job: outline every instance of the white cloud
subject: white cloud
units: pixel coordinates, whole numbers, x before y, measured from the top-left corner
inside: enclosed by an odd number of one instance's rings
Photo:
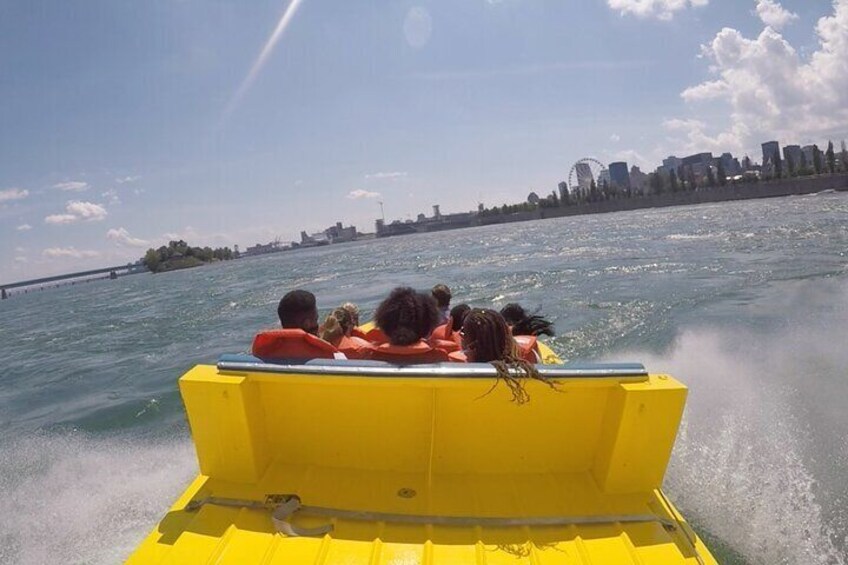
[[[13,188],[9,188],[11,189],[0,190],[0,203],[4,202],[24,199],[28,197],[29,191],[25,189]]]
[[[120,199],[118,193],[115,189],[109,189],[101,193],[101,196],[106,199],[108,204],[113,205],[120,204]]]
[[[64,191],[69,191],[80,192],[88,190],[89,186],[88,182],[78,181],[67,181],[53,185],[53,188]]]
[[[755,10],[756,13],[763,23],[777,30],[781,29],[791,22],[800,18],[797,14],[787,10],[778,2],[774,0],[758,0]]]
[[[28,261],[28,259],[26,257],[22,256],[15,256],[14,259],[15,262],[20,263],[27,263]]]
[[[347,198],[352,199],[365,199],[376,198],[380,197],[380,193],[358,189],[350,192],[347,196]]]
[[[100,256],[100,253],[90,250],[77,250],[74,246],[62,248],[62,247],[47,248],[42,253],[45,257],[54,258],[60,258],[67,257],[79,259],[82,258],[91,258]]]
[[[710,128],[695,120],[669,120],[664,125],[670,131],[684,132],[689,141],[701,143],[695,150],[721,149],[726,150],[755,150],[765,138],[799,142],[815,137],[840,136],[848,129],[848,0],[834,0],[832,15],[820,18],[815,29],[818,39],[818,48],[805,58],[774,28],[768,26],[754,39],[746,38],[740,31],[725,27],[702,49],[703,55],[712,61],[711,71],[717,77],[682,91],[681,96],[689,103],[708,100],[727,105],[729,120]]]
[[[132,183],[137,181],[141,179],[142,178],[139,174],[135,176],[127,176],[114,179],[116,183],[121,184]]]
[[[101,205],[89,202],[75,201],[69,201],[66,206],[66,213],[62,214],[56,214],[45,217],[45,223],[50,224],[63,224],[74,223],[80,221],[102,221],[108,214],[105,208]]]
[[[631,14],[641,18],[655,18],[666,21],[671,20],[675,13],[686,9],[690,7],[699,7],[706,6],[710,0],[607,0],[608,7],[617,11],[623,16]]]
[[[106,235],[107,239],[114,241],[117,245],[133,247],[144,247],[149,245],[149,241],[138,238],[132,237],[126,229],[122,227],[115,229],[109,229]]]
[[[364,175],[366,180],[396,180],[408,177],[408,172],[396,171],[394,172],[380,172],[368,174]]]
[[[18,231],[27,231],[32,229],[32,226],[26,223],[25,223],[16,227],[17,232]]]
[[[615,143],[618,143],[621,139],[621,137],[617,134],[613,133],[610,137],[610,140]]]

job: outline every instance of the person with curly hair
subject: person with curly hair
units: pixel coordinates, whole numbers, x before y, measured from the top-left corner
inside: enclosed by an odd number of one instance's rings
[[[447,353],[431,347],[426,339],[439,322],[439,313],[434,299],[429,294],[425,294],[408,287],[397,287],[390,294],[378,307],[375,314],[376,325],[388,338],[389,342],[369,348],[368,358],[402,364],[427,363],[448,361]]]

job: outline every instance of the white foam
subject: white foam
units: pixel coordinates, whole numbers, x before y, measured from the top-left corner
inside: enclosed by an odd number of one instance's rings
[[[687,409],[666,478],[666,489],[690,521],[709,532],[753,564],[776,564],[835,565],[846,564],[844,518],[834,501],[820,497],[840,496],[839,482],[823,486],[810,469],[810,437],[816,433],[840,433],[835,430],[816,430],[808,421],[802,425],[794,410],[797,397],[796,377],[809,378],[810,373],[798,370],[814,342],[823,343],[809,325],[799,329],[806,335],[800,342],[787,334],[764,336],[741,330],[729,332],[705,329],[685,331],[667,355],[636,354],[652,372],[670,372],[690,387]],[[840,357],[848,363],[848,358],[830,343],[827,355]]]
[[[122,562],[163,516],[172,502],[197,472],[192,445],[188,439],[154,442],[142,442],[120,438],[95,438],[80,434],[51,435],[46,433],[0,444],[0,563],[27,565],[62,563],[110,564]]]

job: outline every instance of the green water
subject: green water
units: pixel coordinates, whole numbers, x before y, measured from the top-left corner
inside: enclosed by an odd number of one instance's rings
[[[569,218],[364,242],[267,256],[161,275],[143,275],[11,297],[0,305],[0,563],[116,563],[128,554],[197,471],[175,381],[193,363],[214,361],[219,353],[246,351],[256,330],[276,324],[275,307],[281,295],[295,286],[313,290],[325,311],[346,301],[358,302],[367,317],[392,287],[403,284],[427,289],[438,281],[450,284],[457,302],[499,306],[514,300],[553,319],[559,335],[550,344],[565,358],[643,361],[653,371],[670,371],[691,387],[688,407],[666,482],[669,493],[726,563],[845,564],[848,529],[848,330],[848,194],[821,195]]]

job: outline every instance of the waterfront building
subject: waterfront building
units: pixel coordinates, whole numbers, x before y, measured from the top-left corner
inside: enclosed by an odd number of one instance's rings
[[[741,168],[738,160],[734,158],[732,154],[728,152],[722,154],[718,160],[721,164],[727,176],[730,177],[738,175],[741,173]]]
[[[778,141],[770,141],[762,144],[762,149],[763,157],[762,164],[764,168],[768,165],[774,166],[774,164],[780,156],[780,147]]]
[[[682,160],[674,156],[669,156],[668,158],[664,159],[662,167],[669,173],[672,171],[677,172],[679,168],[682,164]]]
[[[790,162],[792,167],[792,172],[797,172],[801,167],[803,151],[799,145],[786,145],[783,149],[784,160],[787,166],[787,172]]]
[[[357,232],[355,226],[351,226],[344,228],[341,222],[337,222],[335,225],[328,228],[323,232],[328,240],[333,243],[338,243],[352,241],[356,240],[357,236]]]
[[[617,190],[630,190],[630,178],[627,163],[625,162],[614,162],[609,164],[610,186],[615,188]]]
[[[433,205],[433,218],[437,220],[441,218],[440,207],[440,205],[436,204],[437,205]]]
[[[707,172],[712,165],[714,159],[711,152],[705,152],[687,156],[681,160],[681,166],[685,168],[690,168],[696,180],[699,181],[707,176]]]
[[[638,166],[634,165],[631,168],[629,173],[631,190],[635,193],[643,194],[649,189],[648,182],[648,175],[642,172]]]
[[[585,162],[578,162],[575,166],[575,171],[577,180],[577,184],[581,193],[586,194],[590,191],[591,184],[594,179],[590,165]]]
[[[559,195],[562,202],[566,202],[569,198],[568,183],[564,181],[558,184]]]
[[[539,196],[534,192],[530,192],[527,198],[527,202],[532,205],[538,205],[540,200]]]
[[[803,160],[807,170],[813,170],[814,166],[815,153],[817,148],[816,146],[811,144],[803,147],[802,150]]]

